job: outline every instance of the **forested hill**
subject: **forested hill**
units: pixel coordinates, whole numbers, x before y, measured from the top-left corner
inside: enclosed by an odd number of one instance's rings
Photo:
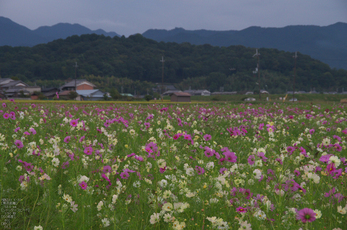
[[[182,28],[176,28],[172,30],[164,30],[152,29],[145,32],[142,36],[158,41],[171,42],[175,42],[179,43],[186,42],[197,45],[204,44],[210,44],[214,46],[219,46],[242,45],[247,47],[262,48],[275,48],[281,50],[292,52],[298,51],[329,64],[333,68],[342,68],[347,69],[347,23],[340,22],[327,26],[304,26],[300,25],[294,26],[288,26],[281,28],[273,28],[251,27],[238,31],[234,30],[226,31],[196,30],[186,30]]]
[[[41,44],[33,47],[14,47],[4,46],[0,47],[0,74],[2,78],[15,76],[21,80],[33,82],[39,80],[62,80],[75,77],[74,63],[78,62],[78,73],[79,77],[91,75],[105,77],[125,78],[142,81],[161,82],[162,72],[162,64],[160,60],[164,55],[164,83],[181,83],[181,87],[188,87],[187,83],[194,87],[208,88],[213,91],[219,90],[219,86],[225,86],[224,90],[250,90],[257,89],[256,82],[259,78],[252,76],[258,61],[253,57],[256,49],[240,46],[216,47],[209,45],[198,45],[157,42],[146,38],[139,34],[127,37],[109,37],[94,34],[69,37],[65,40],[61,39],[45,44]],[[328,65],[304,55],[298,53],[297,68],[296,89],[301,90],[319,89],[334,90],[338,87],[347,89],[347,71],[331,69]],[[262,88],[275,92],[288,90],[292,90],[292,85],[294,62],[293,53],[281,51],[274,49],[260,49],[260,72]]]

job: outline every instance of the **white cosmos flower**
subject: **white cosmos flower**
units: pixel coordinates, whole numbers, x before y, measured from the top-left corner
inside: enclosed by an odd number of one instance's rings
[[[58,167],[60,162],[61,161],[57,158],[53,158],[52,161],[53,166]]]
[[[172,204],[168,202],[169,203],[165,203],[162,207],[162,210],[164,210],[168,212],[173,210],[173,205]]]
[[[329,163],[334,163],[335,167],[338,168],[339,164],[340,166],[341,160],[336,156],[332,156],[329,158],[329,162],[327,163],[331,164]]]

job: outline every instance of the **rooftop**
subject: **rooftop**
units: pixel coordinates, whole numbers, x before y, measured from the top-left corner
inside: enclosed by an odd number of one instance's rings
[[[170,94],[171,95],[169,96],[174,95],[181,97],[190,97],[191,95],[191,94],[184,92],[172,92],[174,93]]]

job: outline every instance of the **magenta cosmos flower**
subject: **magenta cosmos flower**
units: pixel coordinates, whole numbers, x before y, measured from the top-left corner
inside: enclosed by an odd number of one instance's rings
[[[84,191],[87,187],[87,183],[85,181],[81,181],[83,182],[79,183],[79,185]]]
[[[87,147],[84,149],[84,153],[87,155],[91,155],[93,152],[93,148],[91,147]]]
[[[29,131],[34,135],[37,133],[35,129],[33,128],[32,127]]]
[[[206,136],[205,134],[203,138],[206,140],[204,141],[208,141],[212,139],[212,136],[208,134],[206,134]]]
[[[4,119],[9,119],[10,115],[8,113],[4,113],[3,116]]]
[[[71,120],[70,123],[70,124],[72,127],[76,127],[78,123],[78,121],[74,119],[75,120]]]
[[[19,140],[17,140],[13,143],[20,149],[24,147],[23,143]]]
[[[308,208],[305,208],[299,211],[297,211],[297,220],[301,220],[304,223],[309,222],[313,222],[316,218],[316,214],[313,210]]]
[[[247,209],[242,207],[238,207],[237,209],[236,207],[236,211],[240,213],[243,213],[247,211]]]
[[[64,142],[67,143],[69,143],[71,139],[71,138],[72,137],[68,136],[64,138]]]
[[[237,162],[237,157],[234,152],[227,151],[223,153],[225,156],[225,160],[229,162]]]

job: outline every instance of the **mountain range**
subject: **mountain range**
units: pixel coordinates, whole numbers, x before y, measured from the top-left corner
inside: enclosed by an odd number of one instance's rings
[[[68,37],[73,35],[92,34],[94,33],[100,35],[111,36],[109,37],[119,36],[116,32],[106,32],[102,29],[96,30],[91,30],[79,24],[59,23],[55,25],[51,26],[43,26],[38,28],[34,30],[31,30],[24,26],[18,24],[7,18],[0,16],[0,46],[30,46],[28,47],[34,46],[38,44],[47,43],[54,40],[59,39],[64,39]]]
[[[289,26],[281,28],[271,28],[251,27],[238,31],[234,30],[226,31],[196,30],[186,30],[182,28],[176,28],[172,30],[165,30],[151,29],[146,31],[143,36],[157,41],[181,43],[186,42],[197,45],[208,44],[215,46],[221,46],[242,45],[246,47],[259,48],[273,48],[285,51],[292,52],[298,51],[298,52],[309,55],[314,58],[328,64],[333,68],[342,68],[347,69],[347,23],[338,22],[332,25],[326,26]]]
[[[177,28],[170,30],[149,29],[141,35],[147,38],[160,42],[169,42],[182,43],[187,42],[196,45],[209,44],[215,46],[223,46],[240,45],[253,48],[272,48],[289,52],[298,52],[309,55],[312,57],[330,65],[330,67],[338,69],[347,69],[347,23],[338,22],[332,25],[326,26],[288,26],[281,28],[274,28],[250,27],[243,30],[216,31],[210,30],[186,30],[182,28]],[[8,19],[0,16],[0,46],[34,46],[38,44],[45,43],[61,38],[63,39],[73,35],[91,34],[93,33],[112,37],[120,35],[114,32],[106,32],[100,29],[94,31],[78,24],[61,23],[51,26],[44,26],[31,30]],[[298,62],[300,61],[300,57],[298,57]]]

